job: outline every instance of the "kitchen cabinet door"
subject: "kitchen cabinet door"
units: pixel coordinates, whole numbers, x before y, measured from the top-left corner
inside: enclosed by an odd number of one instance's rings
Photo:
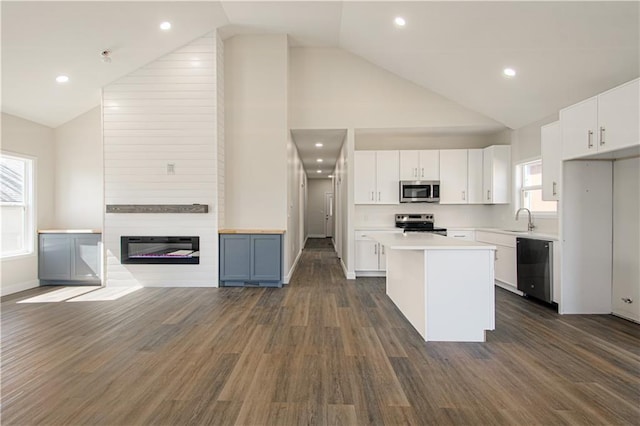
[[[439,180],[440,176],[440,150],[420,150],[419,153],[419,180],[430,180],[435,181]]]
[[[640,144],[640,80],[637,79],[599,95],[597,100],[598,110],[597,148],[599,152],[611,151]]]
[[[376,151],[355,151],[354,156],[354,204],[376,204]]]
[[[71,279],[76,280],[85,281],[100,280],[101,272],[101,251],[100,249],[101,235],[95,234],[91,234],[84,236],[78,236],[73,239],[73,243],[72,274]]]
[[[355,269],[358,271],[375,271],[379,270],[379,266],[378,243],[372,240],[361,239],[355,241]]]
[[[483,204],[483,149],[469,149],[467,153],[468,158],[467,171],[467,202],[470,204]]]
[[[559,191],[562,162],[561,158],[562,152],[562,143],[560,121],[555,122],[541,127],[541,143],[542,165],[542,199],[548,201],[559,201]]]
[[[516,248],[500,245],[496,245],[495,278],[496,279],[517,289],[517,261]]]
[[[440,150],[440,204],[468,204],[468,199],[467,183],[468,181],[468,152],[464,149],[453,149],[449,150]]]
[[[580,157],[597,151],[596,134],[598,116],[597,113],[597,98],[593,97],[579,103],[566,108],[560,111],[561,132],[562,142],[562,158],[566,160]]]
[[[495,145],[483,149],[483,195],[485,204],[508,204],[510,201],[509,187],[510,189],[510,173],[511,169],[510,146],[506,145]]]
[[[242,282],[250,280],[251,272],[250,266],[251,264],[251,235],[247,234],[239,234],[235,235],[220,235],[220,281],[233,281]]]
[[[251,270],[250,279],[253,281],[265,282],[270,281],[281,281],[281,268],[282,264],[281,249],[281,236],[276,234],[256,234],[251,236]]]
[[[74,241],[66,234],[39,234],[39,272],[38,276],[40,280],[70,280],[72,274],[71,249]]]
[[[419,180],[420,158],[419,151],[413,150],[401,150],[399,153],[399,158],[400,170],[399,174],[400,180]]]
[[[376,202],[379,204],[399,204],[399,151],[376,151],[376,195]]]

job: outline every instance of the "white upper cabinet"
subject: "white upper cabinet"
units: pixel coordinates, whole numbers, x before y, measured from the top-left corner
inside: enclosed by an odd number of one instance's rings
[[[541,145],[542,167],[542,199],[548,201],[559,201],[560,181],[562,162],[561,158],[562,152],[562,137],[560,123],[561,122],[557,121],[541,127]]]
[[[608,91],[598,96],[598,151],[610,151],[628,147],[640,144],[640,80],[637,79],[628,83]]]
[[[354,162],[354,204],[399,204],[399,151],[355,151]]]
[[[468,204],[468,150],[463,149],[440,150],[440,204]]]
[[[468,155],[467,184],[467,200],[469,204],[483,204],[483,149],[469,149],[467,155]]]
[[[640,144],[640,80],[636,79],[596,96],[566,108],[560,111],[561,134],[562,140],[562,159],[566,160],[578,158],[595,153],[612,151],[633,146]]]
[[[377,203],[382,204],[399,204],[399,151],[377,151],[376,169],[377,171]]]
[[[439,180],[440,166],[439,150],[404,150],[400,152],[400,180]]]
[[[376,151],[355,151],[354,156],[354,200],[355,204],[371,204],[375,203],[376,182]]]
[[[483,149],[483,204],[508,204],[510,201],[510,195],[509,191],[510,185],[510,177],[511,163],[510,146],[506,145],[495,145]]]

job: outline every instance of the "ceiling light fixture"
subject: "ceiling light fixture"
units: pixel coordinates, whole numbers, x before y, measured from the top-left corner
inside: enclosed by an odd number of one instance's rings
[[[322,163],[323,161],[323,159],[322,158],[318,158],[316,161],[319,163]]]
[[[323,147],[323,144],[321,143],[315,143],[315,147],[319,148]]]
[[[322,173],[322,171],[321,170],[317,170],[317,173]]]
[[[516,75],[516,71],[512,68],[506,68],[503,70],[503,74],[508,77],[513,77]]]
[[[163,22],[160,25],[161,30],[165,31],[169,31],[167,30],[171,29],[171,23],[167,21]]]
[[[69,81],[69,77],[65,75],[60,75],[56,77],[56,81],[59,83],[65,83]]]
[[[394,21],[395,24],[400,27],[404,27],[406,24],[406,22],[404,18],[399,16],[395,18]]]

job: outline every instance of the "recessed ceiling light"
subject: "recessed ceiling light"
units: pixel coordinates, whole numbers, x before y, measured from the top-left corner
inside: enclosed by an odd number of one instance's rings
[[[315,143],[315,147],[319,148],[324,146],[323,145],[322,143],[321,143]]]
[[[322,158],[318,158],[316,161],[319,163],[322,163],[323,161],[323,159]]]
[[[406,22],[404,18],[399,16],[394,19],[394,23],[398,26],[403,27],[406,25]]]
[[[326,176],[329,178],[333,178],[333,175],[329,174],[331,175]]]
[[[69,77],[65,75],[60,75],[56,77],[56,81],[59,83],[65,83],[69,81]]]
[[[513,77],[516,75],[516,71],[512,68],[506,68],[503,70],[503,74],[508,77]]]
[[[320,170],[315,171],[318,173],[322,173],[322,171]]]
[[[160,23],[160,28],[165,31],[171,29],[171,23],[167,21]]]

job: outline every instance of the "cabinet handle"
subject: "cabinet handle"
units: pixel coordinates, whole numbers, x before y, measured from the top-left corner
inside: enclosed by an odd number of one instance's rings
[[[467,191],[462,191],[462,200],[466,200],[466,196],[465,192]]]
[[[603,146],[605,143],[605,129],[602,125],[599,130],[600,130],[600,146]]]
[[[374,195],[374,191],[371,191],[371,201],[375,201]]]
[[[381,201],[381,192],[378,192],[378,201]]]
[[[377,251],[377,249],[378,245],[376,245],[378,244],[374,245],[374,254],[378,254]]]
[[[629,298],[621,298],[621,299],[624,303],[631,304],[633,303],[633,300]]]
[[[418,168],[416,168],[418,167],[414,168],[414,177],[416,177],[417,179],[418,175]]]
[[[381,254],[384,255],[385,253],[384,246],[382,245],[380,246],[381,250]]]
[[[490,190],[487,190],[487,200],[490,201]]]
[[[421,177],[424,177],[424,168],[421,168]]]
[[[588,131],[588,149],[593,148],[593,131],[589,130]]]
[[[497,261],[498,259],[498,253],[496,249],[494,252],[494,260]]]
[[[556,196],[557,194],[557,183],[554,181],[552,184],[552,195]]]

